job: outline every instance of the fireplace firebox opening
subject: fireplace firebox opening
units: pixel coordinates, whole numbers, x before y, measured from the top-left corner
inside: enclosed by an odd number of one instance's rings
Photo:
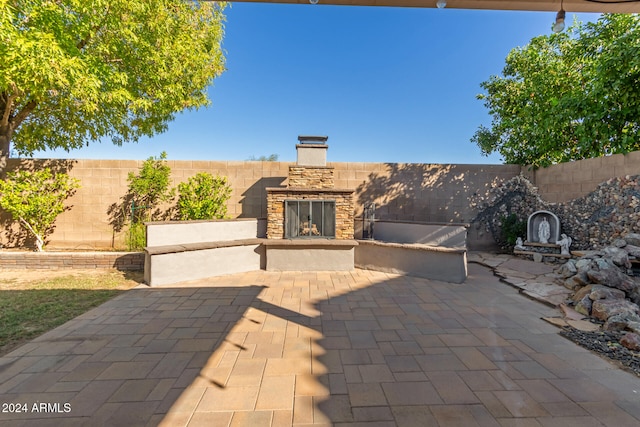
[[[285,200],[285,238],[335,238],[336,231],[335,228],[336,215],[335,200]]]

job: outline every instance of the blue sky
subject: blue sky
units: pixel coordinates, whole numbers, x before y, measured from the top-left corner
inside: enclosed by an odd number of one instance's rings
[[[277,154],[280,161],[294,161],[297,135],[328,135],[328,161],[359,162],[479,163],[502,163],[499,155],[483,156],[470,139],[480,124],[490,125],[491,118],[476,95],[481,92],[480,83],[501,72],[506,54],[515,47],[526,45],[532,37],[549,33],[556,11],[541,12],[474,11],[470,10],[247,3],[234,3],[227,11],[225,43],[227,70],[208,91],[213,103],[209,108],[179,114],[165,133],[137,143],[117,147],[105,141],[80,150],[37,152],[34,157],[99,158],[114,159],[145,159],[166,150],[169,160],[245,160],[253,156]],[[594,20],[599,15],[579,14],[579,20]],[[575,14],[567,13],[567,24],[573,20]]]

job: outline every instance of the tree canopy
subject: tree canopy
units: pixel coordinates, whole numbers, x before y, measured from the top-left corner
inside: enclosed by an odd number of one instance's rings
[[[506,163],[524,164],[539,167],[557,163],[612,154],[623,153],[640,149],[640,16],[627,14],[604,14],[596,22],[576,23],[564,33],[545,35],[532,39],[528,45],[514,49],[509,53],[501,76],[492,76],[480,86],[487,92],[479,96],[492,116],[491,128],[480,126],[471,140],[479,146],[483,154],[500,153]]]
[[[177,112],[208,105],[207,88],[224,69],[224,58],[221,46],[224,30],[224,2],[204,2],[185,0],[0,0],[0,171],[11,148],[22,155],[48,148],[80,148],[95,140],[108,139],[119,145],[164,131]]]

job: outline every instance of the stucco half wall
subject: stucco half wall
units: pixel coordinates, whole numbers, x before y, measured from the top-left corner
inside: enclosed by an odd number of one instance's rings
[[[302,239],[298,240],[280,239],[267,239],[262,243],[265,247],[266,265],[266,271],[350,271],[354,270],[355,249],[358,245],[358,241],[352,240],[322,239]]]
[[[363,240],[355,250],[355,266],[359,268],[414,276],[454,283],[463,283],[467,277],[467,270],[466,249],[437,247],[420,244],[405,244]]]

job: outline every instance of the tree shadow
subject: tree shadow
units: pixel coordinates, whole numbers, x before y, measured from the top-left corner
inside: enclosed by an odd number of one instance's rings
[[[267,218],[267,193],[266,188],[271,187],[279,187],[288,178],[284,177],[264,177],[259,179],[246,190],[242,193],[242,197],[240,201],[241,207],[241,213],[237,216],[240,218]]]
[[[281,296],[318,291],[326,278],[310,284],[307,290],[299,282],[261,296],[267,288],[283,286],[269,281],[277,276],[266,275],[245,286],[223,285],[240,277],[221,278],[216,287],[135,288],[27,344],[0,360],[0,374],[17,379],[2,395],[9,401],[43,398],[65,385],[68,389],[55,395],[72,405],[73,412],[48,414],[69,424],[98,425],[174,425],[185,419],[201,420],[214,412],[223,417],[237,411],[253,415],[258,397],[291,394],[289,413],[291,424],[323,424],[384,421],[401,425],[436,425],[436,412],[453,399],[467,422],[459,425],[482,424],[491,409],[461,382],[457,374],[490,369],[502,375],[514,371],[506,361],[531,362],[531,357],[521,351],[520,341],[531,348],[543,348],[557,334],[554,328],[530,331],[523,321],[532,322],[532,328],[539,328],[540,309],[524,310],[532,303],[524,298],[514,300],[511,288],[502,286],[489,269],[479,266],[472,271],[473,283],[454,284],[402,276],[384,275],[353,280],[352,273],[330,278],[331,285],[315,299],[303,298],[305,308],[295,311],[279,305]],[[269,361],[281,361],[285,351],[291,352],[291,366],[280,364],[269,365],[287,373],[264,375]],[[265,380],[296,375],[296,380],[284,389],[264,385]],[[0,420],[31,421],[42,414],[0,414]],[[457,380],[458,387],[452,388],[449,382]],[[81,390],[72,386],[85,382]],[[555,352],[552,342],[547,353]]]
[[[356,190],[359,211],[355,215],[361,215],[363,206],[369,203],[376,203],[375,219],[386,220],[401,220],[421,222],[469,222],[475,214],[469,203],[469,199],[480,193],[485,193],[502,179],[509,178],[517,173],[501,170],[491,165],[470,165],[410,164],[387,163],[385,172],[372,172],[366,181],[359,185]]]
[[[224,382],[215,370],[208,370],[209,359],[215,357],[217,350],[230,350],[244,354],[249,352],[242,344],[238,344],[231,333],[234,326],[243,321],[248,309],[255,306],[263,310],[277,311],[282,316],[294,317],[298,314],[258,300],[258,296],[265,286],[259,285],[190,288],[134,288],[118,296],[23,345],[0,359],[0,376],[8,378],[25,369],[24,364],[16,363],[33,351],[42,353],[41,359],[47,366],[38,374],[3,392],[3,397],[17,401],[34,393],[41,397],[52,384],[45,385],[41,380],[43,374],[57,377],[56,383],[64,386],[76,381],[89,381],[87,387],[63,393],[65,401],[71,404],[72,413],[46,414],[65,419],[65,423],[79,421],[84,425],[158,425],[170,410],[181,404],[181,395],[195,382],[225,389]],[[141,381],[163,389],[156,397],[141,401],[138,392],[125,386],[125,380],[145,379]],[[11,414],[1,413],[0,421],[15,420],[26,422],[41,418],[41,414]],[[114,393],[118,393],[121,404],[112,405],[108,400]],[[88,373],[98,366],[102,376],[113,378],[106,381],[95,373]],[[74,368],[70,370],[66,362],[80,356]],[[129,372],[123,375],[112,372],[128,365]],[[98,411],[105,404],[109,411]]]
[[[123,232],[128,225],[132,223],[142,223],[150,221],[166,221],[177,218],[176,206],[168,202],[147,212],[145,206],[137,206],[135,203],[135,196],[130,189],[124,195],[120,197],[118,202],[111,203],[107,209],[108,222],[113,231],[112,243],[115,244],[116,234]]]

